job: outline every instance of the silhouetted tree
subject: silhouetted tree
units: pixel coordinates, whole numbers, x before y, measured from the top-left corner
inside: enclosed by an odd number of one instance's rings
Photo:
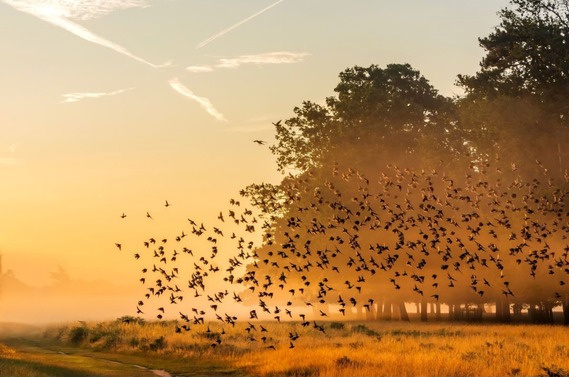
[[[453,101],[439,94],[420,73],[407,64],[391,64],[384,68],[373,65],[367,68],[355,66],[340,73],[340,82],[335,89],[337,96],[326,98],[326,106],[307,101],[293,110],[296,116],[276,125],[276,144],[270,148],[277,157],[277,164],[280,171],[306,172],[310,169],[327,165],[348,163],[355,169],[366,170],[366,166],[373,169],[388,163],[438,161],[442,153],[453,156],[463,149],[457,125]]]
[[[569,160],[569,153],[566,147],[569,142],[568,124],[569,108],[569,8],[567,0],[511,0],[511,7],[503,9],[500,13],[501,22],[489,36],[478,39],[486,54],[480,64],[480,70],[474,75],[459,75],[458,82],[467,92],[461,103],[462,127],[466,130],[473,147],[482,158],[493,158],[497,155],[506,158],[505,164],[515,163],[520,171],[529,176],[539,173],[535,164],[527,164],[538,160],[558,178],[564,178]]]

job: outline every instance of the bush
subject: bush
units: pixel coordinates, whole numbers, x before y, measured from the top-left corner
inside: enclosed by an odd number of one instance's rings
[[[335,364],[337,368],[346,368],[351,367],[354,363],[349,357],[345,356],[342,357],[335,360]]]
[[[550,367],[543,366],[541,369],[547,374],[544,376],[551,377],[569,377],[569,372],[554,365]]]
[[[118,318],[117,317],[117,322],[129,324],[136,324],[143,325],[145,324],[145,320],[144,319],[140,317],[137,317],[126,315]]]
[[[79,326],[71,329],[69,335],[69,340],[74,344],[79,344],[85,340],[88,336],[89,335],[89,331],[87,327],[85,326]]]
[[[313,366],[309,366],[307,367],[298,367],[289,369],[284,372],[284,376],[287,377],[316,377],[320,376],[320,371],[318,367]]]
[[[151,351],[157,351],[165,349],[167,346],[167,342],[163,336],[160,336],[160,337],[154,340],[149,346]]]
[[[352,331],[356,333],[362,333],[368,336],[373,337],[381,338],[381,334],[380,334],[374,330],[370,329],[364,325],[360,325],[362,324],[358,325],[357,325],[352,328]]]
[[[129,342],[129,344],[133,349],[137,348],[140,344],[140,342],[138,338],[136,337],[132,337]]]
[[[331,322],[330,324],[330,328],[332,329],[339,330],[343,330],[345,328],[345,324],[342,322]]]

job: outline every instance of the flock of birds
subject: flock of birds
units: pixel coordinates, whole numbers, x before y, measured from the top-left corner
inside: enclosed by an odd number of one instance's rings
[[[569,212],[565,204],[569,192],[555,185],[544,167],[543,176],[527,181],[512,174],[502,180],[499,168],[489,174],[490,166],[472,166],[462,177],[451,177],[439,171],[424,172],[389,165],[377,178],[352,169],[341,171],[336,165],[324,176],[309,172],[300,177],[285,180],[280,186],[261,185],[256,188],[262,195],[247,195],[251,209],[241,204],[241,200],[231,199],[229,209],[220,212],[213,226],[188,218],[184,228],[171,238],[148,237],[132,248],[116,243],[118,250],[134,249],[134,258],[145,262],[140,281],[146,288],[145,297],[138,302],[136,314],[148,314],[149,301],[157,300],[156,319],[177,317],[176,332],[188,331],[195,326],[208,326],[209,319],[233,327],[237,321],[247,322],[247,337],[251,341],[261,340],[265,347],[275,349],[275,344],[263,320],[292,320],[322,333],[326,332],[323,320],[357,310],[370,312],[383,302],[403,301],[407,302],[480,303],[501,301],[530,302],[569,300],[566,278],[569,273]],[[212,347],[221,344],[225,330],[214,333]],[[292,349],[300,334],[291,332],[287,343]],[[147,211],[146,218],[154,219]]]

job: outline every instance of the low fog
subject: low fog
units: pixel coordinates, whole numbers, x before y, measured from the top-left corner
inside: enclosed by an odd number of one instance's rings
[[[10,269],[4,270],[0,276],[0,322],[7,322],[31,324],[46,324],[73,321],[90,321],[114,319],[124,315],[133,315],[135,311],[135,300],[140,290],[133,286],[120,286],[104,281],[85,281],[70,277],[63,268],[51,273],[52,283],[42,286],[31,285],[24,281],[19,279],[17,272]]]

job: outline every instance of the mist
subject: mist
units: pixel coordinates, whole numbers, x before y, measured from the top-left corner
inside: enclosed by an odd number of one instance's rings
[[[139,291],[132,285],[117,285],[103,281],[85,281],[69,277],[63,268],[52,273],[52,283],[45,285],[31,285],[19,279],[16,273],[12,270],[8,270],[0,275],[0,321],[40,325],[73,321],[97,321],[113,319],[126,315],[133,315],[135,311],[135,300]]]

